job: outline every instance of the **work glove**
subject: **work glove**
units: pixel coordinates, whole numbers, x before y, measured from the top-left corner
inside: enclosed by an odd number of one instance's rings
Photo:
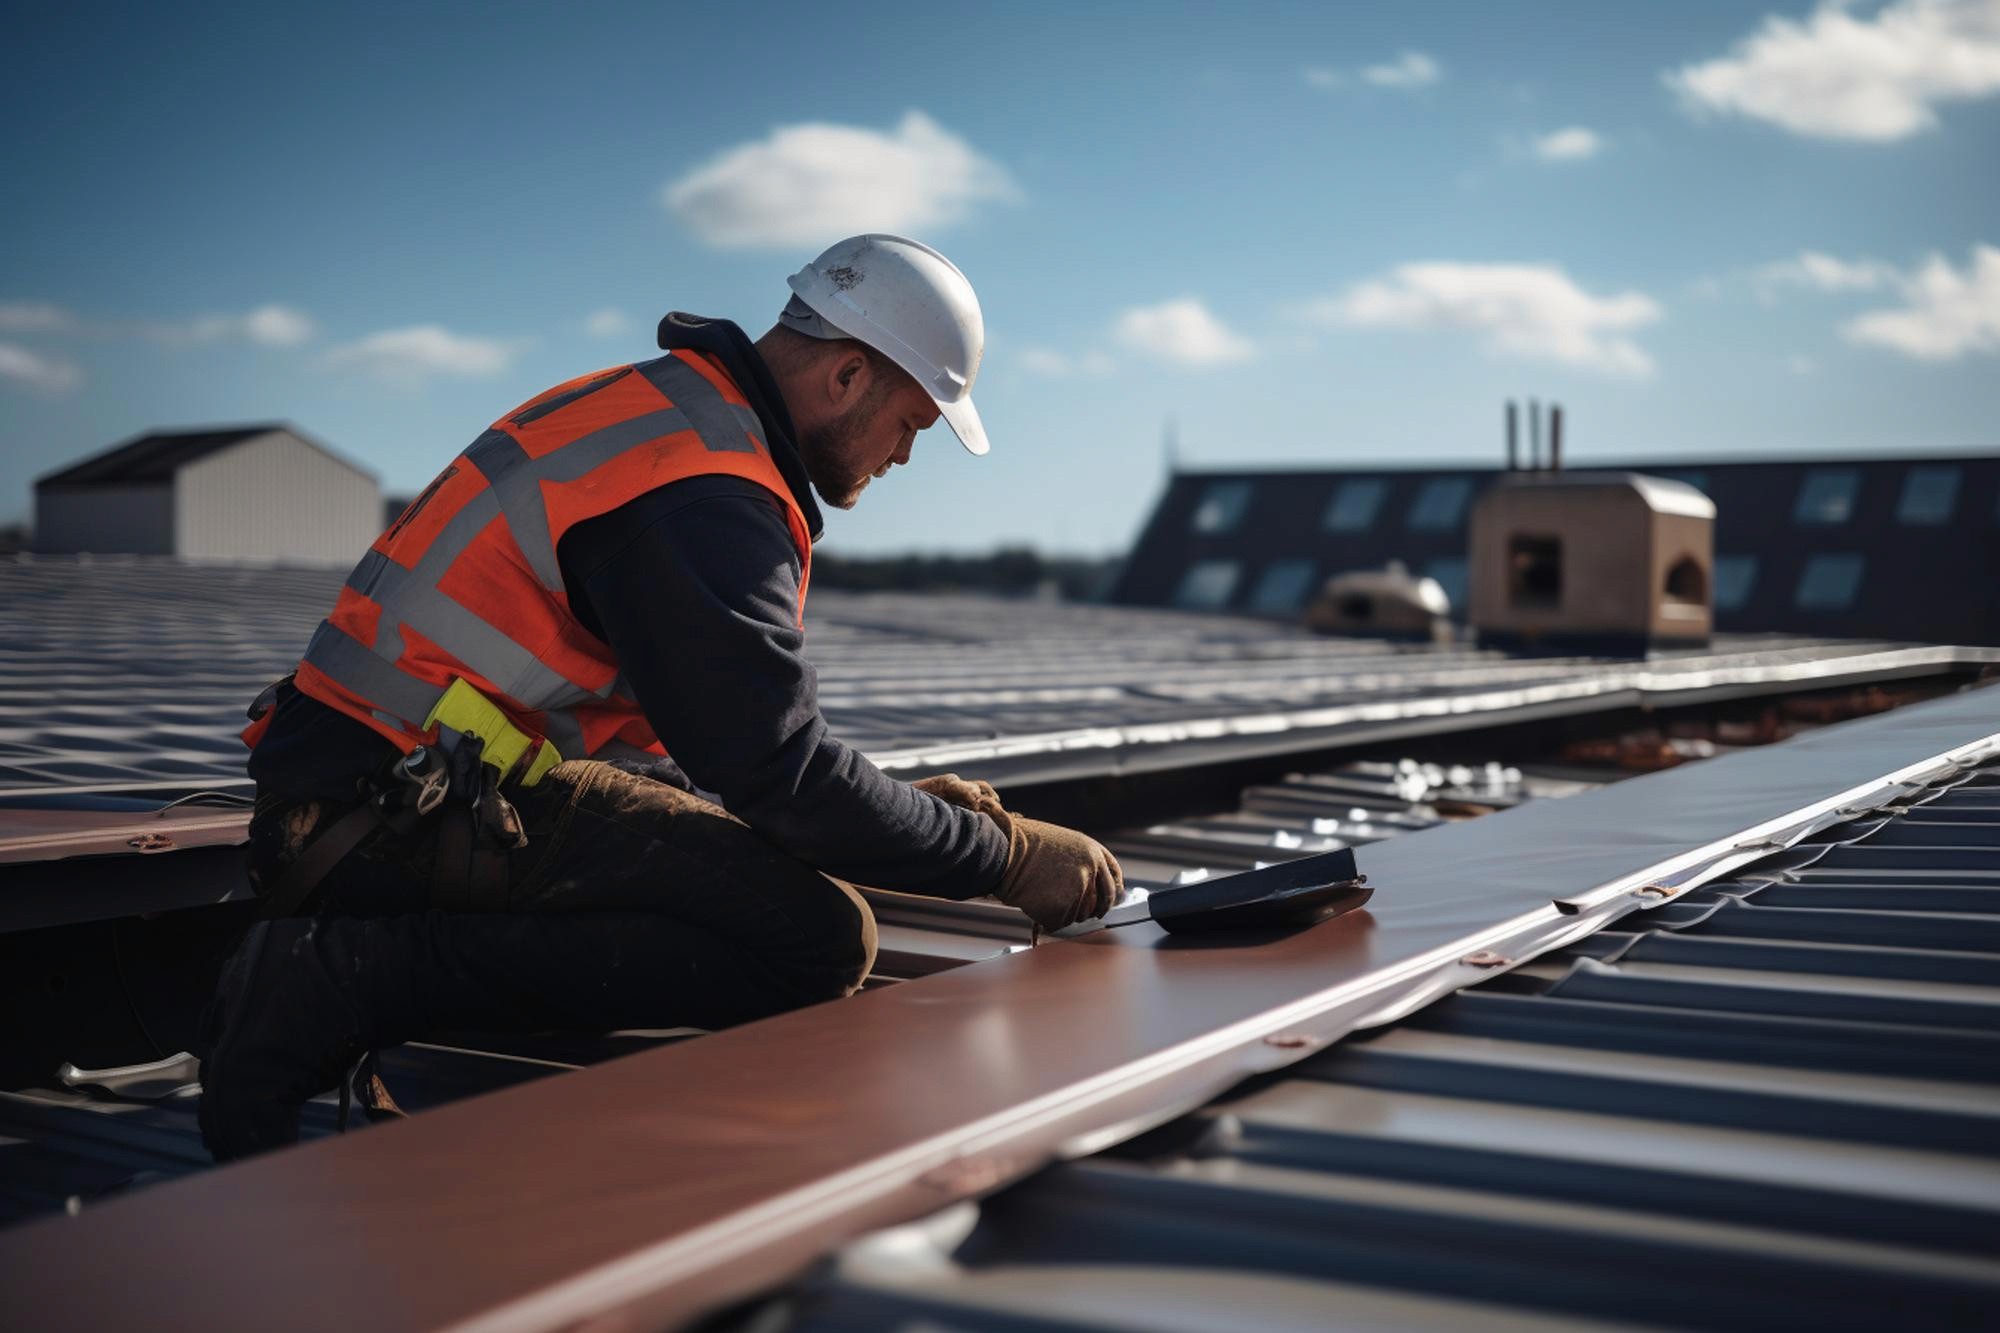
[[[1122,871],[1114,857],[1092,838],[1059,825],[1024,818],[1006,811],[993,785],[982,780],[967,781],[953,772],[921,779],[912,785],[955,806],[988,815],[1010,839],[1009,865],[994,896],[1026,913],[1040,928],[1051,931],[1103,915],[1123,897]]]
[[[998,793],[991,784],[982,780],[964,780],[954,773],[945,773],[918,780],[911,785],[954,806],[972,811],[992,814],[1003,809]]]
[[[1088,836],[1062,826],[1015,815],[998,808],[997,802],[992,810],[982,810],[1009,836],[1010,859],[995,896],[1025,913],[1041,930],[1052,931],[1106,914],[1123,896],[1122,870],[1109,851]]]

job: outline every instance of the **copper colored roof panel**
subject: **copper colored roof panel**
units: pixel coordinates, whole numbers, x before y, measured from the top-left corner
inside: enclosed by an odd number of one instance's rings
[[[346,1326],[361,1283],[375,1328],[546,1328],[621,1309],[639,1326],[685,1316],[778,1279],[845,1237],[985,1192],[1050,1160],[1093,1151],[1197,1105],[1248,1074],[1306,1059],[1352,1028],[1392,1020],[1489,972],[1489,956],[1516,963],[1644,911],[1668,911],[1703,882],[1871,808],[1890,808],[1995,748],[1995,694],[1977,691],[1813,734],[1800,740],[1382,844],[1362,864],[1379,890],[1368,911],[1287,936],[1186,943],[1142,925],[1059,943],[449,1107],[416,1119],[221,1170],[0,1237],[0,1283],[47,1327],[103,1328],[124,1322],[244,1328]]]

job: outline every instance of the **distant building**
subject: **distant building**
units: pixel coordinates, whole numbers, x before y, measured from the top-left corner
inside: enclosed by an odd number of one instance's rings
[[[1616,466],[1685,482],[1708,494],[1716,503],[1712,597],[1717,631],[1981,644],[2000,641],[2000,455],[1919,458],[1740,462],[1619,462]],[[1462,622],[1469,590],[1467,521],[1474,499],[1502,473],[1498,468],[1188,472],[1174,474],[1111,595],[1113,602],[1295,618],[1330,575],[1403,561],[1413,574],[1438,580]]]
[[[170,556],[186,559],[270,563],[351,563],[381,531],[382,502],[377,477],[288,425],[262,424],[208,430],[148,433],[36,481],[33,549],[42,553],[123,553]]]

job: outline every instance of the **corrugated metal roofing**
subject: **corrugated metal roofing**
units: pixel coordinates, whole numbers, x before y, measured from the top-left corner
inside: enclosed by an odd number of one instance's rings
[[[1533,798],[1567,795],[1593,785],[1572,777],[1544,778],[1499,765],[1458,766],[1361,762],[1322,772],[1300,773],[1250,790],[1238,812],[1108,834],[1135,887],[1152,888],[1311,853],[1336,844],[1361,846]],[[120,1086],[122,1099],[48,1080],[45,1086],[0,1092],[0,1140],[14,1144],[0,1170],[0,1225],[94,1203],[122,1192],[205,1169],[188,1069],[173,1069]],[[413,1044],[384,1055],[384,1075],[400,1104],[412,1112],[680,1039],[678,1035],[625,1033],[602,1037],[470,1035]],[[1027,947],[1033,933],[1019,913],[995,903],[971,904],[877,895],[883,909],[882,948],[873,985],[930,974]],[[49,983],[78,986],[75,959],[13,956],[0,936],[0,960],[17,971],[46,971]],[[98,863],[59,871],[73,897],[99,878],[126,881],[150,877],[129,863]],[[135,952],[146,923],[103,921],[97,948]],[[329,1094],[308,1107],[303,1130],[309,1140],[335,1133],[336,1099]],[[192,867],[212,880],[233,870],[233,854]],[[6,878],[6,914],[22,912],[19,878]],[[95,983],[113,991],[127,984],[115,965]],[[152,909],[175,905],[170,887],[157,886]],[[134,917],[146,904],[131,899],[129,882],[119,910]],[[164,863],[154,859],[145,869],[157,877]]]
[[[855,1246],[830,1274],[784,1299],[786,1328],[1120,1329],[1565,1326],[1557,1321],[1726,1328],[1990,1327],[2000,1313],[2000,769],[1991,765],[1910,798],[1896,813],[1843,823],[1665,906],[1244,1086],[1195,1113],[1104,1154],[1049,1170],[984,1202]]]
[[[819,669],[822,707],[834,732],[899,774],[973,765],[995,781],[1038,781],[1254,753],[1298,751],[1356,739],[1460,728],[1476,715],[1524,717],[1935,672],[2000,661],[2000,651],[1760,637],[1718,640],[1711,649],[1632,660],[1580,657],[1510,658],[1495,652],[1321,637],[1287,626],[1241,618],[962,596],[822,594],[812,597],[807,651]],[[342,581],[324,570],[191,566],[163,560],[38,558],[0,564],[0,792],[149,785],[183,788],[241,782],[243,709],[268,682],[289,670]]]
[[[1910,1039],[1915,1028],[1991,1040],[1990,1026],[1954,1028],[1939,1015],[1965,1017],[1967,1009],[1936,1010],[1946,1000],[1966,1002],[1965,987],[1989,987],[2000,944],[1987,938],[1980,912],[1993,876],[1989,845],[1934,847],[1907,814],[1869,829],[1873,837],[1820,855],[1823,830],[1813,846],[1764,859],[1760,876],[1738,873],[1736,895],[1713,886],[1652,911],[1650,931],[1623,917],[1611,930],[1714,947],[1762,941],[1754,966],[1725,947],[1693,961],[1652,952],[1687,943],[1612,953],[1598,943],[1619,938],[1608,931],[1558,956],[1560,973],[1544,958],[1482,988],[1477,997],[1531,1002],[1562,1020],[1547,1026],[1556,1036],[1494,1036],[1428,1027],[1426,1015],[1368,1043],[1348,1043],[1230,1095],[1183,1128],[1222,1123],[1222,1152],[1180,1152],[1171,1132],[1121,1155],[1058,1168],[989,1205],[965,1242],[935,1266],[937,1287],[911,1286],[906,1269],[860,1281],[851,1265],[813,1309],[836,1321],[850,1299],[956,1306],[979,1326],[1005,1326],[1007,1320],[1117,1319],[1059,1305],[1036,1312],[1005,1300],[989,1308],[994,1291],[1046,1290],[1049,1278],[1034,1271],[1047,1255],[1008,1218],[1033,1231],[1038,1207],[1083,1221],[1063,1232],[1090,1232],[1091,1218],[1122,1224],[1129,1213],[1137,1250],[1117,1251],[1115,1225],[1095,1251],[1087,1246],[1060,1261],[1083,1288],[1120,1293],[1098,1262],[1122,1272],[1165,1257],[1181,1276],[1169,1276],[1119,1297],[1146,1317],[1134,1326],[1165,1326],[1150,1316],[1171,1314],[1142,1302],[1188,1274],[1204,1278],[1204,1290],[1240,1292],[1264,1310],[1281,1297],[1300,1323],[1325,1322],[1329,1291],[1345,1302],[1337,1310],[1449,1322],[1470,1310],[1492,1323],[1509,1310],[1525,1319],[1559,1312],[1643,1321],[1678,1318],[1671,1302],[1650,1316],[1646,1310],[1607,1317],[1587,1301],[1520,1296],[1530,1283],[1505,1284],[1513,1270],[1552,1275],[1562,1270],[1551,1255],[1567,1247],[1572,1267],[1582,1239],[1601,1234],[1610,1258],[1635,1263],[1647,1246],[1661,1247],[1665,1272],[1687,1273],[1709,1261],[1726,1273],[1754,1272],[1762,1281],[1814,1270],[1806,1260],[1824,1252],[1894,1278],[1908,1268],[1883,1261],[1871,1248],[1902,1243],[1860,1239],[1841,1242],[1859,1256],[1824,1250],[1826,1236],[1800,1236],[1757,1222],[1748,1237],[1695,1234],[1710,1223],[1696,1213],[1656,1216],[1649,1202],[1636,1216],[1542,1187],[1512,1183],[1513,1194],[1478,1175],[1376,1173],[1284,1155],[1297,1145],[1277,1131],[1345,1136],[1368,1117],[1371,1097],[1441,1101],[1479,1125],[1511,1115],[1553,1116],[1552,1142],[1569,1142],[1576,1115],[1648,1120],[1647,1106],[1672,1107],[1676,1118],[1621,1128],[1628,1141],[1663,1155],[1689,1134],[1715,1156],[1701,1158],[1695,1176],[1756,1155],[1793,1149],[1770,1141],[1774,1130],[1747,1117],[1764,1111],[1808,1119],[1788,1137],[1839,1144],[1839,1153],[1901,1152],[1908,1142],[1869,1137],[1885,1106],[1899,1132],[1915,1127],[1928,1133],[1919,1159],[1885,1159],[1869,1167],[1863,1203],[1884,1197],[1934,1205],[1926,1181],[1975,1178],[1962,1160],[1980,1155],[1969,1145],[1990,1125],[1979,1100],[1992,1091],[1936,1093],[1954,1057],[1962,1068],[1977,1066],[1983,1047]],[[1704,783],[1693,772],[1647,790],[1679,793],[1650,814],[1638,784],[1587,798],[1597,819],[1610,807],[1621,815],[1602,827],[1591,815],[1549,817],[1562,803],[1532,802],[1516,816],[1456,826],[1447,817],[1468,807],[1503,805],[1526,794],[1559,794],[1542,777],[1476,767],[1461,772],[1371,768],[1273,782],[1246,792],[1238,810],[1150,825],[1111,835],[1141,883],[1164,884],[1198,870],[1236,867],[1307,852],[1335,841],[1366,842],[1384,830],[1429,826],[1432,836],[1383,847],[1381,864],[1401,865],[1406,878],[1429,881],[1404,902],[1386,900],[1366,930],[1272,944],[1252,960],[1173,951],[1133,930],[859,998],[851,1011],[831,1007],[774,1020],[771,1032],[811,1042],[813,1055],[793,1050],[774,1073],[744,1054],[766,1050],[757,1029],[695,1043],[576,1077],[590,1112],[582,1116],[551,1088],[519,1087],[476,1114],[467,1106],[404,1126],[146,1195],[118,1208],[84,1210],[91,1237],[138,1241],[184,1197],[237,1202],[249,1211],[203,1215],[214,1234],[234,1234],[242,1244],[266,1243],[245,1220],[299,1210],[330,1216],[354,1201],[325,1193],[324,1162],[391,1190],[418,1160],[474,1193],[489,1183],[463,1174],[474,1168],[442,1140],[465,1134],[515,1136],[525,1122],[538,1134],[589,1124],[593,1135],[571,1136],[576,1157],[536,1177],[534,1164],[485,1156],[498,1194],[531,1187],[550,1209],[591,1224],[589,1237],[571,1237],[568,1252],[605,1265],[641,1247],[663,1266],[643,1281],[664,1283],[728,1210],[785,1201],[834,1168],[825,1159],[837,1146],[800,1141],[801,1109],[840,1115],[841,1099],[851,1089],[851,1070],[834,1077],[822,1057],[829,1050],[915,1086],[930,1074],[917,1046],[886,1049],[870,1040],[871,1024],[960,1039],[972,1068],[962,1069],[954,1095],[967,1116],[986,1115],[1016,1131],[1015,1148],[1037,1161],[1048,1144],[1033,1136],[1105,1131],[1091,1116],[1109,1113],[1077,1090],[1105,1070],[1037,1071],[1034,1005],[1049,1003],[1051,994],[1091,995],[1124,1008],[1098,1057],[1121,1077],[1185,1043],[1208,1042],[1215,1058],[1199,1070],[1200,1079],[1234,1078],[1218,1071],[1241,1055],[1214,1033],[1218,1020],[1207,1001],[1162,1018],[1148,1004],[1171,1006],[1170,980],[1237,1007],[1231,1032],[1258,1021],[1278,1001],[1322,1016],[1341,977],[1372,985],[1391,969],[1423,961],[1438,942],[1451,946],[1435,979],[1446,990],[1479,965],[1459,956],[1456,940],[1500,936],[1531,906],[1546,948],[1551,928],[1582,935],[1603,921],[1610,894],[1629,911],[1632,886],[1616,877],[1823,798],[1860,800],[1839,788],[1897,771],[1914,757],[1941,755],[1991,721],[1992,704],[1972,695],[1824,734],[1827,742],[1745,756],[1760,777],[1748,787]],[[1666,658],[1643,664],[1538,659],[1527,663],[1471,653],[1415,654],[1383,645],[1314,639],[1282,629],[1174,614],[929,598],[832,598],[833,611],[815,626],[814,651],[836,661],[827,689],[837,729],[881,727],[880,736],[915,739],[901,752],[870,743],[871,752],[914,766],[959,752],[987,757],[967,767],[977,774],[1006,758],[1010,746],[1041,746],[1055,753],[1117,751],[1141,743],[1175,747],[1184,757],[1206,727],[1233,718],[1245,736],[1274,719],[1319,718],[1327,727],[1364,724],[1372,707],[1407,722],[1413,701],[1442,727],[1463,727],[1470,680],[1493,698],[1622,701],[1693,697],[1822,681],[1830,655],[1858,673],[1932,670],[1956,660],[1950,650],[1868,652],[1851,645],[1761,645],[1752,651]],[[115,1191],[190,1169],[198,1161],[184,1103],[85,1108],[68,1092],[8,1098],[0,1105],[0,1132],[18,1133],[11,1160],[21,1165],[6,1184],[17,1212],[41,1210],[80,1192]],[[43,674],[5,705],[11,707],[78,673],[63,664],[104,666],[87,723],[63,722],[122,758],[132,729],[108,711],[125,699],[146,653],[88,622],[131,604],[129,587],[99,579],[77,563],[78,596],[99,598],[94,615],[66,623],[65,598],[49,600],[32,618],[57,627],[57,651],[30,643],[31,668]],[[317,578],[322,592],[300,599],[298,637],[316,620],[330,581],[303,572],[251,573],[234,596],[215,571],[199,571],[214,600],[209,606],[175,605],[185,570],[155,562],[100,562],[113,575],[151,581],[167,621],[153,651],[194,669],[214,658],[188,639],[225,627],[223,642],[241,642],[246,657],[290,651],[259,642],[258,579]],[[598,1052],[558,1043],[434,1047],[398,1056],[416,1063],[391,1070],[398,1094],[420,1105],[573,1067]],[[529,1302],[544,1313],[602,1297],[577,1295],[588,1283],[576,1268],[518,1249],[504,1279],[465,1270],[413,1279],[395,1319],[416,1325],[421,1309],[496,1309],[500,1303]],[[918,1134],[928,1112],[912,1106],[904,1118],[876,1116],[879,1141],[837,1166],[891,1189],[889,1166],[899,1171],[944,1141],[892,1142],[896,1134]],[[677,1201],[655,1163],[633,1163],[619,1148],[710,1135],[702,1162],[678,1168],[706,1180],[718,1193]],[[1899,1090],[1884,1083],[1852,1089],[1838,1072],[1838,1053],[1846,1048],[1845,1030],[1820,1030],[1820,1045],[1785,1024],[1890,1025],[1896,1034],[1869,1047],[1867,1077],[1923,1085]],[[75,1252],[33,1227],[14,1233],[20,1244],[0,1248],[18,1276],[52,1260],[48,1290],[63,1288]],[[1591,1170],[1548,1146],[1529,1153],[1521,1143],[1475,1146],[1480,1159],[1525,1157],[1553,1179],[1580,1184]],[[514,1225],[505,1219],[427,1214],[405,1240],[449,1247],[449,1237],[468,1229],[489,1235]],[[1352,1113],[1296,1124],[1257,1102],[1274,1088],[1318,1114],[1308,1093],[1330,1087]],[[1173,1249],[1175,1235],[1201,1236],[1204,1219],[1163,1216],[1179,1206],[1229,1219],[1208,1269]],[[1922,961],[1873,959],[1865,972],[1830,968],[1824,958],[1773,954],[1769,946],[1833,948],[1841,961],[1856,959],[1854,931],[1865,925],[1861,951],[1916,951]],[[1061,710],[1102,707],[1122,720],[1125,709],[1159,706],[1147,723],[1081,730],[1051,726],[1051,718],[1076,716]],[[1822,1064],[1785,1066],[1779,1075],[1747,1073],[1753,1051],[1784,1039],[1808,1056],[1817,1052]],[[181,1308],[212,1308],[203,1304],[212,1286],[189,1275],[201,1256],[179,1253],[167,1267]],[[1002,684],[969,690],[939,690],[971,652],[1002,670]],[[1067,1098],[1062,1114],[1078,1118],[1066,1131],[1048,1114],[1031,1127],[1007,1097]],[[1605,1043],[1621,1040],[1623,1023],[1637,1023],[1631,1049],[1589,1045],[1589,1006],[1612,1006],[1618,1019],[1599,1019]],[[1241,1152],[1223,1112],[1280,1145],[1261,1159]],[[1934,822],[1972,827],[1986,822],[1975,802],[1958,811],[1939,801]],[[1466,1256],[1478,1233],[1503,1232],[1493,1251],[1505,1258],[1482,1268]],[[1468,854],[1465,834],[1510,822],[1520,831]],[[1538,870],[1518,863],[1521,837],[1566,844],[1549,848]],[[1644,1168],[1676,1178],[1661,1187],[1676,1199],[1691,1189],[1670,1156]],[[1127,1114],[1146,1114],[1145,1097],[1170,1096],[1134,1074]],[[350,1233],[343,1223],[327,1244],[351,1257],[376,1242]],[[233,714],[257,679],[214,683]],[[1822,995],[1861,1008],[1825,1018],[1820,1012],[1795,1013],[1786,1004],[1830,1004]],[[1276,1259],[1258,1268],[1237,1236],[1270,1241]],[[345,1219],[395,1229],[417,1218],[384,1218],[363,1206]],[[945,1163],[939,1197],[977,1191]],[[1584,962],[1611,966],[1623,991],[1609,1000],[1596,993],[1609,983]],[[1729,1188],[1766,1188],[1749,1166],[1727,1176]],[[1713,1146],[1712,1133],[1760,1135],[1727,1152]],[[1985,1293],[1990,1278],[1949,1270],[1960,1287]],[[318,1178],[318,1193],[259,1183]],[[1941,1261],[1925,1250],[1912,1261],[1920,1273],[1938,1273]],[[783,1081],[807,1079],[803,1109]],[[1713,987],[1700,992],[1718,1003],[1696,1004],[1684,982]],[[1343,1022],[1385,1002],[1371,992]],[[492,1237],[503,1250],[527,1239],[520,1231]],[[1763,854],[1763,843],[1734,853],[1737,864]],[[1865,883],[1824,877],[1829,870],[1865,875]],[[1405,1144],[1383,1159],[1402,1160],[1420,1155]],[[1948,1283],[1922,1288],[1927,1297],[1960,1289]],[[708,1050],[710,1059],[677,1065],[678,1057]],[[1900,807],[1913,803],[1894,781],[1888,784]],[[681,1268],[676,1282],[699,1283],[701,1275]],[[1895,1065],[1929,1051],[1933,1064]],[[1038,1203],[1032,1191],[1048,1187],[1055,1204]],[[1190,1294],[1188,1318],[1209,1309]],[[784,1231],[792,1244],[807,1244],[805,1231]],[[1982,998],[1973,1004],[1983,1024],[1991,1008]],[[1713,1043],[1669,1048],[1669,1038]],[[1753,1022],[1719,1034],[1732,1017]],[[1398,1004],[1420,1003],[1424,993],[1403,994]],[[1706,973],[1733,968],[1723,985]],[[1445,1275],[1429,1286],[1422,1276],[1434,1268]],[[1660,986],[1674,983],[1668,1002],[1657,999]],[[397,1146],[408,1143],[417,1157],[403,1160]],[[1055,709],[1035,724],[1017,718]],[[1208,1081],[1199,1096],[1211,1096],[1221,1082]],[[910,1000],[885,1006],[876,1002],[907,994]],[[1430,1012],[1454,1014],[1453,999]],[[1865,733],[1878,743],[1844,744]],[[1203,1177],[1203,1161],[1225,1162]],[[681,1071],[708,1072],[690,1084]],[[99,1293],[112,1306],[124,1293]],[[1551,893],[1577,894],[1550,905]],[[1852,1309],[1875,1310],[1858,1296]],[[1363,1245],[1357,1231],[1381,1237]],[[1813,818],[1834,819],[1831,805]]]
[[[178,470],[213,453],[258,436],[291,429],[282,423],[264,423],[225,428],[147,433],[37,479],[37,487],[69,487],[142,484],[170,480]]]
[[[1767,985],[1770,961],[1741,962],[1732,984],[1891,999],[1885,980],[1980,986],[1996,955],[1963,910],[1731,905],[1836,870],[1938,890],[1967,869],[1962,829],[1934,848],[1918,824],[1972,824],[1996,784],[1994,695],[1977,690],[1732,757],[1367,847],[1362,864],[1383,886],[1370,910],[1286,936],[1192,942],[1137,925],[921,980],[421,1116],[409,1124],[233,1168],[0,1237],[0,1272],[75,1327],[152,1315],[262,1326],[396,1254],[395,1282],[370,1314],[379,1327],[556,1327],[617,1308],[645,1327],[742,1296],[861,1229],[987,1191],[1053,1155],[1086,1153],[1220,1094],[1221,1100],[1115,1153],[1052,1169],[936,1226],[958,1231],[940,1247],[901,1233],[864,1246],[793,1307],[834,1327],[928,1320],[944,1327],[1304,1327],[1361,1319],[1482,1326],[1574,1315],[1621,1322],[1689,1322],[1689,1282],[1768,1284],[1706,1323],[1770,1324],[1801,1313],[1883,1315],[1883,1290],[1987,1315],[1993,1265],[1905,1242],[1949,1224],[1979,1225],[1992,1082],[1952,1081],[1951,1051],[1919,1068],[1841,1067],[1847,1026],[1795,1043],[1802,1066],[1760,1065],[1755,1046],[1778,1029],[1737,1028],[1737,1044],[1667,1045],[1735,1014],[1782,1026],[1798,1014],[1579,994],[1600,955],[1633,969],[1608,931],[1813,944],[1846,911],[1946,973],[1899,974],[1885,961]],[[1856,1220],[1879,1208],[1914,1222],[1883,1238],[1781,1229],[1779,1209],[1714,1220],[1693,1197],[1803,1187],[1817,1160]],[[1462,1034],[1429,1027],[1421,1006],[1519,958],[1563,947],[1480,988],[1554,1007],[1544,1034]],[[1947,1015],[1871,1012],[1817,1020],[1876,1028],[1875,1055],[1953,1035],[1991,1038],[1979,1007]],[[1821,1277],[1851,1298],[1825,1308],[1782,1284]],[[1607,1018],[1587,1042],[1589,1006],[1613,1006],[1639,1025],[1631,1044]],[[1591,1171],[1622,1187],[1634,1169],[1632,1208],[1591,1193]],[[222,1268],[262,1275],[216,1303]],[[1526,1117],[1539,1126],[1487,1142],[1478,1133]],[[1387,1024],[1379,1038],[1325,1045],[1345,1032]],[[1957,1050],[1959,1070],[1983,1068],[1977,1042]],[[108,1263],[135,1280],[109,1287],[96,1279]],[[1956,783],[1964,810],[1928,799]],[[1408,769],[1359,775],[1394,787]]]

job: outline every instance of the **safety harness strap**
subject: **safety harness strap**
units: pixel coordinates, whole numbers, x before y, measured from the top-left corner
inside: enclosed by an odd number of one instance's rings
[[[372,799],[349,811],[317,838],[310,842],[280,875],[272,890],[263,899],[263,917],[272,919],[299,915],[318,886],[333,869],[369,835],[390,822]]]

